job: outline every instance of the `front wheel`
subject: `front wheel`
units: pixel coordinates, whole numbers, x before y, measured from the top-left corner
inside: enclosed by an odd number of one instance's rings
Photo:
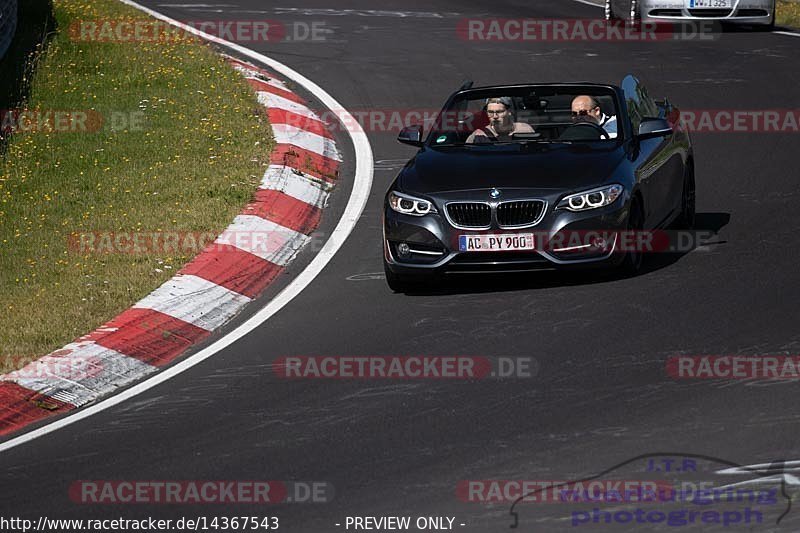
[[[631,0],[631,5],[630,10],[628,15],[628,19],[631,24],[637,24],[640,20],[640,14],[639,9],[638,0]]]
[[[605,7],[605,16],[606,20],[621,20],[631,24],[637,23],[640,17],[639,10],[638,0],[630,0],[626,2],[619,0],[606,0]],[[622,6],[618,5],[622,2]]]
[[[605,0],[605,20],[610,21],[619,19],[614,8],[615,0]]]
[[[676,223],[680,229],[685,229],[689,230],[695,228],[696,216],[696,190],[693,164],[689,164],[686,169],[686,174],[684,178],[683,188],[681,200],[681,211]]]
[[[773,6],[771,19],[769,23],[761,28],[761,31],[767,32],[771,32],[775,30],[776,26],[776,19],[777,1]]]
[[[619,267],[620,273],[625,276],[634,276],[641,270],[644,258],[643,251],[636,248],[636,246],[632,246],[631,249],[627,250],[623,260]],[[642,206],[638,198],[634,197],[631,201],[630,211],[628,219],[627,230],[630,233],[637,233],[643,231],[644,221],[644,215]]]
[[[385,277],[387,284],[392,291],[398,293],[402,293],[409,292],[422,286],[428,278],[420,275],[408,274],[399,274],[391,271],[386,263],[384,261],[384,267]]]

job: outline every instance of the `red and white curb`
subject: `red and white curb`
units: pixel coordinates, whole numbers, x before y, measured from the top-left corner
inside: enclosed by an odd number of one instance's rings
[[[263,291],[310,240],[312,232],[317,228],[329,195],[335,184],[341,159],[330,131],[300,96],[296,95],[277,75],[245,62],[227,56],[229,63],[245,76],[269,114],[276,143],[271,162],[253,199],[211,245],[180,270],[175,276],[126,311],[91,333],[13,372],[0,376],[0,435],[8,434],[47,417],[81,407],[158,370],[227,322]]]

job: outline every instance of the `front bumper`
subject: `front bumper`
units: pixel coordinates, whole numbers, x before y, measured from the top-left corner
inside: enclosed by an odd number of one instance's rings
[[[675,22],[686,21],[700,22],[705,21],[712,21],[727,22],[751,25],[764,25],[771,24],[774,19],[775,2],[771,0],[733,0],[733,7],[729,9],[699,8],[692,9],[688,0],[639,0],[639,12],[642,20],[648,22],[671,21]]]
[[[447,220],[442,211],[418,217],[398,213],[387,207],[384,211],[384,259],[388,269],[397,274],[435,274],[473,272],[519,272],[541,270],[608,267],[616,265],[624,259],[624,254],[618,251],[615,232],[627,229],[629,202],[627,194],[608,206],[578,213],[554,208],[554,203],[548,203],[547,210],[539,223],[531,228],[511,230],[495,227],[485,230],[457,229]],[[509,251],[475,252],[459,251],[459,235],[494,234],[521,234],[532,233],[536,244],[534,251]],[[401,242],[407,245],[410,252],[403,256],[398,248]],[[596,242],[605,243],[601,245],[587,244]],[[597,242],[595,235],[603,239]]]

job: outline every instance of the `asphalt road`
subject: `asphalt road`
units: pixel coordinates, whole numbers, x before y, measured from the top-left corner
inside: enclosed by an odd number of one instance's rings
[[[489,505],[459,500],[455,491],[460,480],[569,480],[592,476],[643,453],[700,454],[741,465],[799,458],[800,416],[794,411],[797,383],[676,381],[665,374],[665,360],[673,354],[799,354],[797,256],[800,234],[797,156],[800,138],[798,133],[695,133],[699,227],[718,232],[713,243],[677,258],[657,258],[640,277],[622,280],[555,276],[471,278],[416,295],[392,294],[378,274],[382,269],[380,215],[384,191],[413,150],[395,142],[395,131],[369,131],[377,164],[371,199],[357,228],[332,262],[306,290],[266,324],[212,359],[129,401],[1,455],[0,507],[4,516],[79,518],[275,515],[286,532],[343,531],[346,516],[455,516],[456,530],[480,532],[507,531],[511,522],[508,503]],[[800,38],[757,32],[725,32],[712,41],[626,42],[470,42],[459,39],[455,27],[463,17],[583,18],[601,16],[602,10],[568,0],[383,2],[318,0],[298,2],[293,12],[255,0],[219,0],[222,5],[191,0],[148,0],[146,4],[179,19],[215,18],[323,22],[326,42],[260,43],[251,46],[283,62],[315,81],[349,109],[435,109],[467,78],[478,84],[582,80],[615,83],[634,72],[656,96],[665,96],[686,109],[796,109],[800,82]],[[466,381],[286,380],[274,376],[269,363],[287,355],[456,355],[533,357],[539,369],[533,378]],[[68,486],[75,480],[323,480],[336,488],[331,503],[272,505],[78,505],[68,498]],[[573,513],[598,506],[521,504],[521,531],[675,529],[667,525],[602,523],[572,527]],[[763,522],[740,530],[798,530],[800,512],[794,511],[774,525],[786,502],[779,497],[777,503],[762,505]],[[755,479],[756,475],[722,478],[723,462],[697,459],[697,472],[669,472],[675,479],[695,482]],[[668,473],[648,471],[642,459],[605,475],[605,479],[651,479]],[[603,504],[602,509],[631,507]]]

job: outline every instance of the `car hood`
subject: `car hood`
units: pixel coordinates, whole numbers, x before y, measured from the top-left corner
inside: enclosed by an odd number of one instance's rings
[[[490,188],[522,188],[576,190],[601,184],[609,178],[625,155],[624,147],[618,143],[598,148],[586,145],[547,144],[531,145],[511,145],[507,147],[475,148],[424,148],[406,165],[398,178],[397,186],[399,190],[412,193],[431,194]]]

